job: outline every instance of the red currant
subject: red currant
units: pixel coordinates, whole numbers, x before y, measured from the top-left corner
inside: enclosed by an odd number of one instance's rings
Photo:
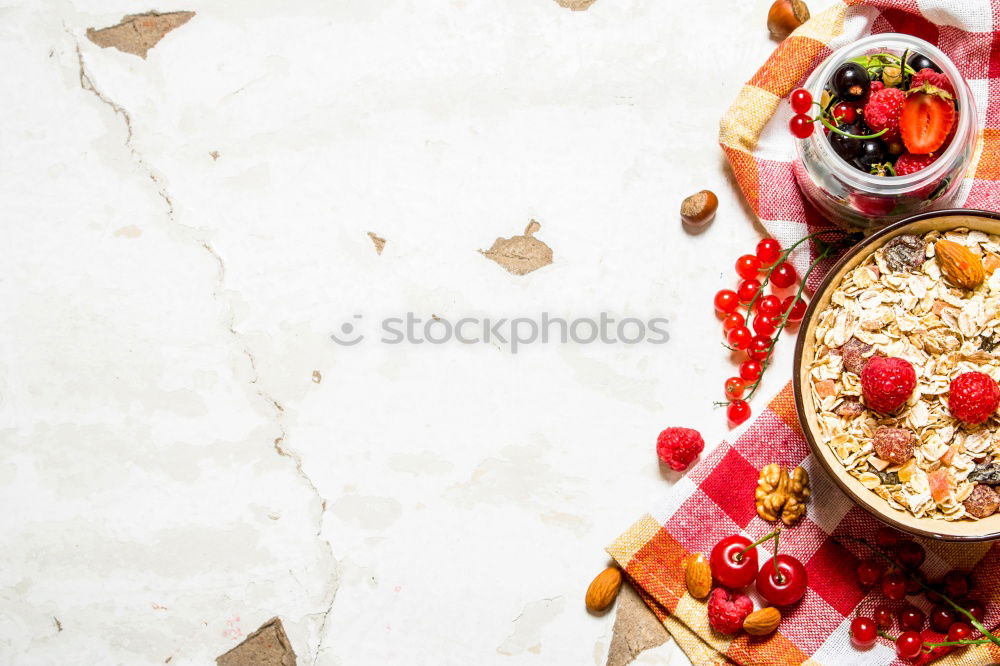
[[[789,123],[789,129],[794,136],[800,139],[806,139],[814,132],[814,125],[813,120],[804,114],[796,114],[791,119]]]
[[[735,312],[726,316],[723,321],[723,330],[727,333],[732,330],[745,325],[745,318],[740,314]]]
[[[934,631],[944,634],[948,632],[950,628],[958,619],[957,612],[948,607],[938,605],[934,607],[930,614],[930,624]]]
[[[799,88],[792,91],[789,98],[789,102],[792,109],[798,114],[806,114],[811,108],[813,100],[811,93],[803,88]]]
[[[751,359],[743,362],[739,367],[739,371],[740,377],[746,381],[752,382],[757,380],[763,372],[763,368],[760,362]]]
[[[740,326],[740,327],[730,330],[727,335],[727,341],[732,348],[739,350],[745,350],[750,344],[753,336],[750,330],[744,326]]]
[[[869,559],[859,563],[856,570],[857,577],[860,584],[864,587],[872,587],[878,582],[882,575],[883,571],[883,567],[879,562]]]
[[[878,547],[885,550],[894,548],[899,542],[901,538],[901,534],[892,528],[886,527],[880,527],[876,533],[875,542]]]
[[[770,275],[770,282],[779,288],[786,288],[795,283],[797,276],[795,268],[790,264],[786,262],[780,262],[773,270]]]
[[[836,120],[837,124],[853,124],[857,118],[857,108],[845,102],[841,102],[833,107],[832,114]]]
[[[923,644],[920,634],[915,631],[906,631],[899,635],[895,642],[897,656],[902,659],[909,660],[914,659],[920,655],[922,650]]]
[[[755,547],[740,553],[751,545],[751,540],[741,535],[734,535],[720,540],[711,551],[709,560],[711,573],[717,582],[731,589],[739,589],[745,587],[756,578],[758,570],[758,553]]]
[[[926,555],[924,548],[914,541],[906,539],[900,542],[897,549],[897,557],[900,563],[904,566],[915,569],[921,566],[925,559]]]
[[[770,315],[762,314],[758,314],[754,319],[753,324],[753,328],[756,333],[762,336],[769,337],[776,331],[776,324]]]
[[[737,292],[740,302],[745,303],[749,303],[759,291],[761,287],[761,283],[755,279],[745,279],[738,284]]]
[[[735,311],[739,304],[739,299],[736,293],[731,290],[726,289],[718,291],[714,298],[714,305],[717,312],[729,314]]]
[[[888,630],[892,629],[894,622],[893,614],[889,608],[884,605],[880,605],[875,607],[873,614],[875,620],[879,628],[883,630]]]
[[[741,378],[733,377],[726,380],[725,385],[725,392],[727,397],[731,399],[737,399],[742,397],[745,390],[745,383]]]
[[[906,595],[917,595],[924,589],[923,584],[926,584],[926,575],[921,571],[917,570],[910,573],[906,578]]]
[[[943,579],[943,593],[953,600],[961,599],[967,595],[971,589],[971,581],[968,573],[963,571],[954,570],[947,573]]]
[[[765,238],[758,242],[755,254],[763,266],[769,266],[775,263],[780,258],[782,250],[781,245],[776,239],[770,238]]]
[[[925,616],[924,612],[912,605],[908,605],[899,610],[898,618],[901,629],[907,630],[920,631],[923,627]]]
[[[800,299],[796,301],[794,296],[788,296],[782,303],[782,312],[788,312],[788,322],[798,322],[803,319],[807,307],[806,302]]]
[[[882,580],[882,593],[889,599],[895,601],[903,599],[906,595],[906,580],[902,573],[897,571],[893,571],[886,574]]]
[[[772,345],[771,339],[762,335],[758,335],[753,337],[746,349],[748,355],[752,360],[762,361],[766,360]]]
[[[774,558],[769,558],[761,567],[757,576],[756,585],[757,591],[770,603],[777,606],[791,605],[800,600],[804,594],[807,586],[807,574],[805,568],[799,560],[789,555],[779,554],[777,558],[777,570]]]
[[[975,600],[969,600],[960,604],[970,613],[974,616],[977,621],[982,622],[986,613],[986,609],[982,602]]]
[[[747,254],[742,256],[737,259],[735,266],[736,271],[739,276],[747,280],[756,278],[761,268],[761,262],[756,256]]]
[[[972,627],[968,624],[964,622],[956,622],[949,627],[947,634],[947,641],[956,641],[968,639],[972,632]]]
[[[750,417],[751,413],[750,405],[742,400],[732,400],[727,409],[727,418],[731,428],[743,423]]]
[[[773,317],[777,316],[784,312],[781,299],[773,295],[765,295],[756,302],[756,309],[759,314],[764,314]]]
[[[856,617],[851,621],[850,630],[851,642],[856,648],[863,649],[869,648],[876,643],[878,632],[875,621],[869,618],[863,617]]]

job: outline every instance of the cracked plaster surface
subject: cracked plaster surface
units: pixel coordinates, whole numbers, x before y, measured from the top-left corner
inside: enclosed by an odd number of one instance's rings
[[[140,58],[90,43],[86,28],[113,25],[125,12],[155,9],[70,0],[47,6],[17,1],[5,5],[0,30],[5,90],[16,91],[0,110],[5,158],[0,161],[0,196],[6,233],[0,258],[0,500],[7,509],[0,575],[0,663],[210,664],[270,618],[279,616],[301,664],[603,664],[614,614],[596,619],[582,609],[585,585],[606,564],[602,548],[674,481],[661,475],[651,452],[654,435],[680,413],[697,421],[708,443],[722,439],[724,423],[710,407],[729,362],[703,345],[718,329],[703,305],[719,285],[704,283],[705,261],[727,265],[756,240],[714,153],[716,119],[772,44],[744,39],[757,7],[721,13],[707,3],[686,20],[719,34],[718,70],[736,73],[703,90],[698,66],[703,41],[663,3],[601,1],[571,13],[550,0],[518,3],[337,3],[197,2],[196,15]],[[372,336],[379,318],[413,312],[424,319],[524,315],[588,316],[604,308],[619,316],[668,316],[673,340],[666,347],[531,347],[515,356],[493,346],[335,346],[328,335],[349,320]],[[525,276],[511,276],[478,256],[484,241],[515,230],[538,218],[558,262]],[[723,204],[714,228],[692,240],[669,221],[683,193],[714,188]],[[697,87],[707,110],[693,116],[673,91]],[[682,661],[669,642],[644,664]],[[372,229],[393,243],[382,257],[372,251]]]

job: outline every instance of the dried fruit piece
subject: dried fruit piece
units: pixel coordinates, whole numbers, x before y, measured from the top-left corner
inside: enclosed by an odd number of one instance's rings
[[[864,366],[869,362],[868,353],[872,350],[872,346],[852,336],[838,351],[842,358],[842,364],[844,369],[860,376]]]
[[[916,235],[905,234],[894,237],[885,244],[883,251],[887,266],[894,272],[905,272],[918,269],[924,262],[926,249],[924,241]]]
[[[767,19],[767,26],[772,36],[782,40],[811,17],[807,5],[801,0],[776,0],[770,8]]]
[[[748,634],[755,636],[763,636],[768,635],[775,631],[781,620],[781,615],[779,609],[772,607],[766,607],[753,612],[744,620],[743,627]]]
[[[593,612],[603,612],[610,607],[617,595],[622,583],[622,576],[620,570],[615,567],[608,567],[595,577],[588,588],[585,599],[586,607]]]
[[[709,595],[712,585],[712,576],[708,559],[703,554],[699,553],[689,557],[687,561],[685,575],[687,588],[692,597],[699,599],[704,599]]]
[[[932,471],[928,475],[928,483],[932,497],[938,503],[942,502],[949,497],[951,491],[950,476],[947,469],[940,469]]]
[[[762,519],[772,521],[781,519],[784,524],[791,525],[798,521],[805,513],[805,502],[810,495],[808,473],[801,467],[797,467],[790,473],[778,464],[771,464],[762,468],[755,493],[757,513]]]
[[[832,380],[828,379],[815,382],[814,384],[817,395],[822,398],[831,396],[836,393],[836,383]]]
[[[936,258],[942,272],[951,282],[960,287],[968,289],[974,289],[984,282],[985,271],[981,260],[966,247],[952,241],[941,239],[935,245]]]
[[[731,592],[723,588],[716,588],[711,594],[707,607],[709,623],[714,630],[724,634],[734,634],[742,628],[744,620],[753,612],[753,603],[747,595],[739,592]]]
[[[973,516],[980,519],[988,517],[994,514],[1000,506],[1000,495],[988,485],[976,485],[968,497],[964,500],[963,505],[968,513]]]
[[[873,438],[873,447],[878,458],[897,464],[905,464],[913,455],[915,436],[907,429],[881,426],[876,429]]]
[[[718,207],[718,198],[711,190],[702,190],[684,199],[681,205],[680,212],[682,220],[687,224],[697,227],[704,226],[711,222],[715,215]]]
[[[901,483],[905,483],[909,482],[913,475],[913,474],[917,467],[915,458],[911,458],[904,466],[897,471],[898,478]]]
[[[834,411],[837,415],[847,419],[853,419],[859,416],[863,413],[864,409],[858,400],[853,398],[847,398],[836,407]]]
[[[987,252],[983,259],[983,264],[985,272],[991,275],[998,268],[1000,268],[1000,256],[990,252]]]

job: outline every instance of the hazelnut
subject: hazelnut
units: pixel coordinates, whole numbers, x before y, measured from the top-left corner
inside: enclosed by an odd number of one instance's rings
[[[801,0],[776,0],[772,5],[768,13],[767,24],[769,30],[773,36],[782,40],[811,17],[807,5]]]
[[[718,205],[718,198],[711,190],[702,190],[684,199],[681,205],[680,214],[684,223],[696,227],[704,226],[711,222],[715,215]]]

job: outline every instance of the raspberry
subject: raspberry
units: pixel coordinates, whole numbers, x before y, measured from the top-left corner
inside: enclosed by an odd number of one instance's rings
[[[867,406],[872,410],[882,413],[888,413],[903,405],[911,396],[916,386],[916,374],[912,365],[904,359],[896,357],[872,357],[864,367],[861,373],[862,392]]]
[[[906,95],[903,91],[897,88],[885,88],[871,94],[868,102],[864,108],[865,121],[874,134],[886,128],[885,134],[881,138],[886,141],[900,138],[899,121]]]
[[[926,83],[946,91],[954,97],[955,93],[954,87],[946,74],[925,67],[912,76],[910,89],[919,88]]]
[[[876,429],[873,438],[873,446],[876,456],[881,459],[897,464],[904,464],[913,456],[914,444],[914,435],[906,429],[881,426]]]
[[[982,423],[995,413],[1000,403],[1000,386],[989,375],[979,372],[966,372],[953,379],[950,386],[949,407],[953,417],[965,423],[974,424]]]
[[[894,167],[897,176],[907,175],[921,170],[928,166],[936,160],[937,155],[915,155],[908,153],[904,153],[898,159]]]
[[[659,459],[676,471],[684,471],[704,448],[704,440],[698,431],[692,429],[680,427],[673,427],[664,429],[658,436],[656,448]]]
[[[723,588],[717,588],[712,592],[707,605],[708,620],[713,629],[724,634],[733,634],[740,630],[746,617],[753,611],[753,603],[747,595],[739,592],[730,592]]]

